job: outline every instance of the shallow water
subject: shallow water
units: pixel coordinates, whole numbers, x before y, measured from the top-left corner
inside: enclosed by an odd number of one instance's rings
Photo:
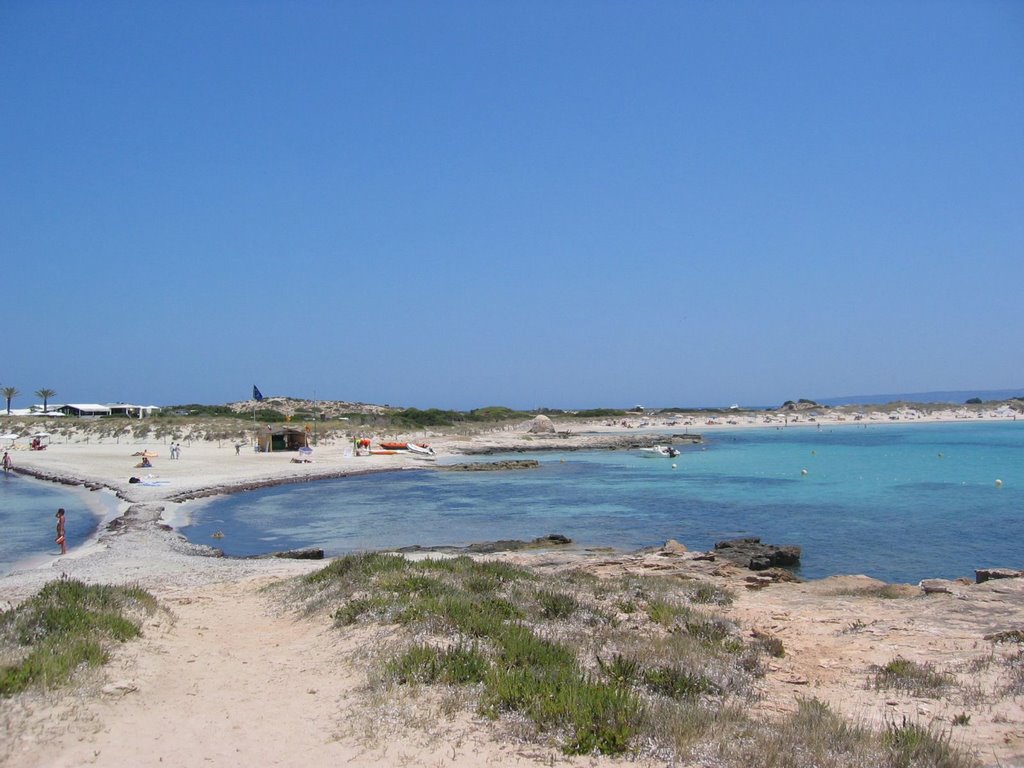
[[[644,458],[628,452],[575,452],[535,455],[543,464],[537,471],[472,473],[413,471],[282,486],[216,499],[194,507],[190,524],[180,529],[191,541],[219,546],[229,555],[248,555],[311,546],[323,547],[329,556],[355,551],[420,544],[459,544],[508,538],[528,539],[550,533],[563,533],[582,546],[607,546],[625,550],[657,545],[673,537],[693,549],[709,549],[717,539],[755,535],[772,544],[799,544],[803,549],[802,576],[816,578],[839,573],[863,573],[890,581],[917,582],[920,578],[970,576],[977,566],[1022,567],[1021,546],[1024,542],[1024,421],[935,425],[846,425],[827,428],[763,429],[710,433],[703,446],[680,446],[684,453],[674,460]]]
[[[59,556],[59,546],[55,544],[56,510],[62,506],[66,511],[66,540],[69,551],[88,542],[94,534],[109,502],[100,498],[98,494],[77,490],[11,473],[0,475],[0,574],[9,573],[13,568],[30,565],[33,560]]]

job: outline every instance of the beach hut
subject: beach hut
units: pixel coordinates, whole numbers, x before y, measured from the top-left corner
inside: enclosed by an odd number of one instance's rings
[[[259,430],[257,442],[259,452],[298,451],[301,447],[308,447],[308,435],[305,430],[287,426],[275,427],[269,425]]]

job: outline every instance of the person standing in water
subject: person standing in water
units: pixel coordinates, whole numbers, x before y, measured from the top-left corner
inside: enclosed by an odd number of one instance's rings
[[[12,459],[7,451],[4,451],[2,459],[2,466],[4,473],[8,473],[11,469],[13,465]]]
[[[62,508],[58,508],[56,515],[57,520],[56,529],[56,537],[55,542],[60,546],[62,555],[66,553],[65,520],[65,510]]]

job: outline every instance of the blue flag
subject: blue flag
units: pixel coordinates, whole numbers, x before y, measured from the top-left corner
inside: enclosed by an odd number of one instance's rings
[[[261,401],[265,399],[255,384],[253,387],[253,398],[257,401]]]

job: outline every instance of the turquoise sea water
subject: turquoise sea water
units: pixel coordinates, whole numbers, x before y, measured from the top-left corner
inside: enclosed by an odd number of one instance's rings
[[[1024,567],[1024,420],[1017,422],[922,425],[870,424],[814,428],[763,429],[706,433],[704,446],[687,447],[676,460],[649,459],[619,451],[526,454],[543,462],[537,471],[485,473],[398,472],[276,487],[191,504],[191,522],[180,530],[192,541],[222,547],[228,555],[247,555],[310,546],[322,547],[329,554],[416,544],[462,544],[506,538],[529,539],[549,533],[565,534],[582,546],[605,546],[627,551],[676,539],[693,549],[709,549],[722,538],[755,535],[770,543],[803,546],[802,576],[813,578],[839,573],[864,573],[893,582],[966,575],[983,566]],[[85,543],[103,515],[93,496],[18,476],[0,476],[0,574],[28,558],[55,556],[53,513],[59,505],[68,509],[69,544]]]
[[[971,576],[977,566],[1024,567],[1024,423],[1018,422],[934,425],[844,425],[822,428],[761,429],[708,433],[703,446],[686,447],[676,460],[649,459],[627,452],[576,452],[532,455],[543,463],[538,471],[483,473],[400,472],[270,488],[221,498],[198,506],[183,533],[192,541],[220,546],[229,555],[247,555],[310,546],[322,547],[329,554],[408,545],[461,544],[507,538],[528,539],[550,533],[563,533],[582,546],[607,546],[626,551],[659,544],[672,537],[694,549],[709,549],[719,539],[754,535],[771,544],[799,544],[804,550],[800,574],[811,579],[839,573],[864,573],[884,580],[913,582],[928,577]]]
[[[9,573],[16,564],[22,565],[31,560],[59,556],[59,546],[54,543],[56,524],[55,511],[61,507],[66,508],[66,538],[69,550],[86,543],[95,532],[103,514],[104,503],[97,494],[71,490],[64,486],[31,479],[11,473],[0,475],[0,574]]]

